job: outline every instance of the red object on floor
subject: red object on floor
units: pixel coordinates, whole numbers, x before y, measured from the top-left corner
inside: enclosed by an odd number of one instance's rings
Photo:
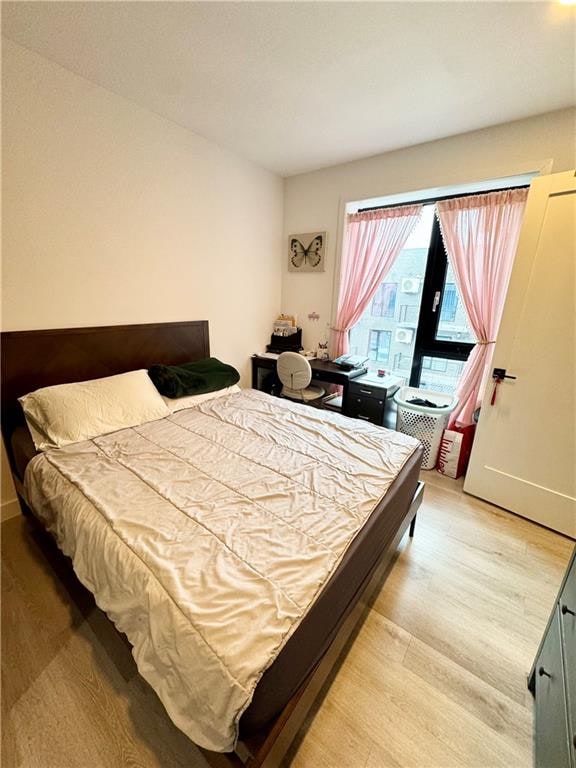
[[[445,430],[441,441],[437,466],[439,472],[453,478],[457,478],[465,473],[469,460],[476,426],[476,424],[464,426],[455,425],[449,430]]]

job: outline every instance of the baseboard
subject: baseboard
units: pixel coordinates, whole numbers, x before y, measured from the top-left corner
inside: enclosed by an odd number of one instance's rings
[[[21,511],[19,503],[17,499],[6,501],[0,504],[0,522],[4,522],[4,521],[17,516],[21,514]]]

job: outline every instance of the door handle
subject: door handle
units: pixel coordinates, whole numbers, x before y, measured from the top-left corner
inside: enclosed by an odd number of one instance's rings
[[[492,378],[497,381],[501,381],[505,379],[509,379],[516,380],[517,377],[506,373],[506,369],[500,368],[493,368]]]
[[[494,387],[490,403],[492,406],[495,404],[498,386],[504,379],[516,380],[517,377],[506,373],[506,369],[500,368],[494,368],[492,374],[492,378],[494,382]]]
[[[436,291],[434,295],[432,307],[432,312],[435,313],[439,304],[441,295],[441,291]]]

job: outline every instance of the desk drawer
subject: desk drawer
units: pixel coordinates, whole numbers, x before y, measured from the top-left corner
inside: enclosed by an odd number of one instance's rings
[[[357,396],[373,398],[380,400],[386,399],[387,393],[386,388],[364,383],[351,380],[349,384],[349,392],[350,396]]]
[[[372,397],[361,396],[359,397],[348,392],[346,407],[346,415],[351,417],[365,420],[381,426],[383,424],[386,401],[384,398],[377,399]]]

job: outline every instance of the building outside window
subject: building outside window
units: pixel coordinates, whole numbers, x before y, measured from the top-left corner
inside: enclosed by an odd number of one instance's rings
[[[401,304],[399,312],[399,323],[407,324],[411,326],[416,325],[418,321],[419,305],[415,304]]]
[[[410,371],[411,363],[411,357],[402,353],[395,353],[392,363],[392,367],[395,372],[401,372],[405,373]]]
[[[369,359],[378,362],[387,362],[389,358],[391,341],[391,332],[384,330],[371,330],[369,337],[368,352],[367,352]]]
[[[444,289],[440,319],[441,322],[454,322],[456,318],[456,313],[458,306],[458,296],[455,283],[446,283]]]
[[[396,298],[398,285],[395,283],[381,283],[372,301],[371,315],[377,317],[393,318],[395,314]]]
[[[454,394],[464,367],[465,361],[451,360],[443,358],[427,356],[423,356],[422,363],[422,370],[420,384],[422,388],[446,393],[450,394]]]

